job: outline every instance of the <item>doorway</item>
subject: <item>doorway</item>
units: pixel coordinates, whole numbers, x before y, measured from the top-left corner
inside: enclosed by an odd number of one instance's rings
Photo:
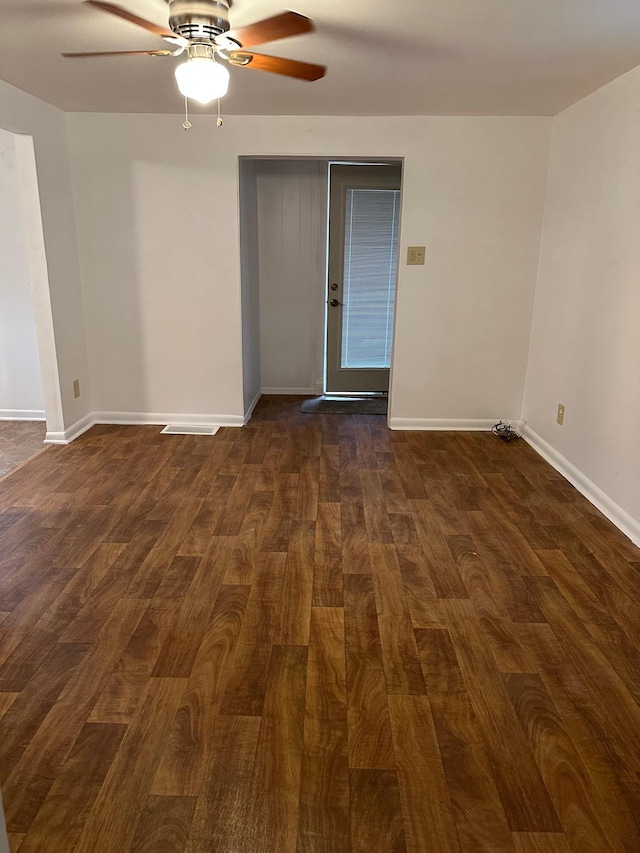
[[[241,157],[239,163],[239,190],[242,308],[244,419],[247,423],[261,394],[315,397],[325,394],[352,395],[388,393],[393,333],[399,231],[402,166],[400,160],[349,162],[332,158]],[[345,303],[336,313],[329,300]],[[330,183],[333,190],[333,210],[329,200]],[[333,264],[328,280],[329,254]],[[345,268],[345,250],[350,253]]]
[[[32,137],[0,128],[0,477],[42,449],[47,430],[56,431],[64,428],[49,293],[49,288],[34,148]]]
[[[326,327],[326,366],[325,389],[327,394],[387,393],[389,385],[398,258],[398,242],[401,201],[401,166],[397,164],[347,164],[331,163],[329,171],[329,229]]]

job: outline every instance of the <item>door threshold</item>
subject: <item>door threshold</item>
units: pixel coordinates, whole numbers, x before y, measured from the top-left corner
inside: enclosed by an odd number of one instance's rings
[[[379,397],[388,397],[388,392],[325,392],[326,393],[317,396],[325,399],[348,400],[352,400],[367,399]]]
[[[300,411],[305,414],[330,414],[345,415],[349,414],[362,415],[388,415],[388,401],[386,395],[369,395],[362,397],[356,397],[343,395],[339,396],[322,396],[306,400],[301,404]]]

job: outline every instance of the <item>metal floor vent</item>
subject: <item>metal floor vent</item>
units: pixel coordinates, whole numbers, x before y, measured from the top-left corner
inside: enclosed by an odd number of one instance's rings
[[[160,431],[163,434],[178,435],[205,435],[210,436],[214,435],[218,432],[219,428],[218,426],[206,425],[168,425]]]

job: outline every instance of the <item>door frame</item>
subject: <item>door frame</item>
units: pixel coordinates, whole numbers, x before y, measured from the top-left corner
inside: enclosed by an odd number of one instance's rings
[[[50,442],[50,435],[64,435],[65,424],[51,298],[46,249],[43,226],[34,139],[32,134],[2,123],[0,127],[14,136],[17,170],[19,178],[23,225],[29,273],[31,280],[31,293],[43,390],[46,431],[45,444]]]
[[[318,396],[326,393],[326,335],[328,238],[329,217],[328,188],[329,180],[328,173],[330,165],[392,165],[401,167],[402,182],[401,187],[401,200],[404,197],[405,158],[404,154],[364,155],[359,156],[352,153],[334,153],[330,155],[323,153],[298,154],[292,153],[262,153],[258,150],[248,154],[239,155],[237,159],[237,173],[236,177],[238,198],[238,205],[240,205],[239,174],[242,161],[257,161],[280,160],[286,161],[309,160],[323,164],[327,170],[326,184],[327,190],[325,209],[326,220],[323,235],[326,245],[326,253],[324,269],[318,281],[317,302],[317,330],[316,334],[317,368],[314,391],[309,392]],[[397,310],[398,304],[398,281],[397,279],[394,309],[394,323],[388,398],[390,412],[394,390],[394,361],[396,345]],[[403,211],[401,202],[399,225],[399,248],[402,244],[402,235]],[[398,271],[399,279],[402,260],[399,256]]]
[[[329,162],[327,257],[327,271],[325,299],[325,352],[324,379],[326,393],[339,395],[388,394],[390,386],[390,368],[341,368],[343,305],[339,300],[344,291],[344,275],[346,189],[355,182],[348,169],[357,169],[359,173],[358,185],[363,188],[398,189],[400,193],[400,215],[402,207],[402,189],[403,163],[396,161],[372,162]],[[395,311],[397,299],[397,284],[400,261],[400,217],[397,232],[398,254],[395,279],[393,315],[391,362],[393,353],[393,339],[395,331]],[[331,306],[332,299],[340,304]]]

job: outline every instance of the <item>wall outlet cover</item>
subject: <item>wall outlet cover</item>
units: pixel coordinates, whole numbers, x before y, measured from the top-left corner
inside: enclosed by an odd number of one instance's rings
[[[425,261],[426,247],[422,246],[409,246],[407,252],[407,265],[424,265]]]

